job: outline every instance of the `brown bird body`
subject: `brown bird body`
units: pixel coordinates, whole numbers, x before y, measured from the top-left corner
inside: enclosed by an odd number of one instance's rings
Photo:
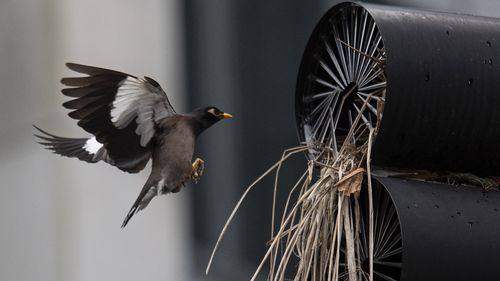
[[[64,95],[75,98],[63,104],[67,109],[74,109],[68,114],[72,118],[79,120],[78,125],[94,136],[90,138],[67,138],[54,135],[35,127],[41,134],[36,136],[42,140],[40,143],[50,150],[63,156],[72,157],[91,163],[103,161],[129,173],[136,173],[142,170],[151,157],[152,169],[149,177],[132,207],[128,213],[122,225],[124,227],[135,213],[145,208],[155,196],[172,192],[178,192],[190,178],[196,183],[203,171],[204,162],[198,158],[191,164],[196,139],[200,133],[220,120],[232,116],[212,106],[199,108],[187,114],[177,114],[171,105],[166,94],[157,82],[148,77],[140,78],[120,72],[90,66],[68,63],[67,66],[74,71],[87,74],[87,77],[63,78],[62,83],[71,87],[62,90]]]
[[[180,124],[193,122],[191,117],[180,115],[163,119],[158,126],[161,133],[159,138],[155,139],[156,143],[152,156],[152,169],[150,175],[147,180],[136,201],[129,212],[122,226],[124,227],[135,212],[144,209],[155,196],[173,192],[178,192],[192,176],[192,159],[194,150],[196,135],[191,126]]]

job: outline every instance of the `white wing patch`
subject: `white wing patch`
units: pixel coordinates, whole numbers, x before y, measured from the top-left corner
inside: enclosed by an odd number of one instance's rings
[[[96,139],[97,138],[93,137],[87,140],[83,148],[85,150],[90,154],[95,154],[102,148],[103,144],[99,143]]]
[[[130,122],[136,115],[136,110],[139,105],[142,96],[148,95],[145,88],[143,83],[140,79],[129,76],[123,81],[118,89],[113,105],[111,112],[111,119],[116,128],[122,129],[127,126]]]
[[[146,80],[129,76],[123,80],[118,88],[115,99],[110,113],[112,122],[116,128],[121,129],[125,128],[131,121],[135,119],[137,124],[136,134],[140,136],[140,142],[141,146],[145,147],[151,139],[155,132],[154,127],[154,123],[170,114],[165,104],[166,98],[165,93],[160,89],[152,85]]]

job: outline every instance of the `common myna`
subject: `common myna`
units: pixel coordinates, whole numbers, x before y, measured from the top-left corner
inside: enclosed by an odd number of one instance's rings
[[[204,162],[198,158],[191,164],[196,139],[199,134],[220,120],[233,117],[213,106],[198,108],[187,114],[177,114],[170,103],[166,94],[157,82],[148,77],[141,78],[124,73],[95,67],[71,63],[66,63],[68,69],[88,75],[83,77],[63,78],[60,82],[69,87],[62,90],[63,95],[74,98],[62,104],[65,108],[73,110],[68,115],[72,118],[78,120],[78,125],[93,136],[89,138],[67,138],[54,135],[35,127],[42,134],[36,135],[47,149],[63,156],[72,157],[91,163],[103,161],[129,173],[136,173],[142,170],[151,157],[152,160],[152,171],[139,195],[122,224],[123,229],[133,215],[147,206],[154,196],[172,192],[178,192],[190,178],[196,183],[203,172]]]

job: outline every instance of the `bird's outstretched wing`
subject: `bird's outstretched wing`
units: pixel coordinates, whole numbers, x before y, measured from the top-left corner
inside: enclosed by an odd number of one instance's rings
[[[148,77],[140,78],[124,73],[106,69],[71,63],[66,63],[67,67],[71,70],[88,75],[83,77],[63,78],[60,82],[69,87],[62,90],[63,95],[74,98],[62,105],[66,108],[73,110],[68,114],[71,118],[79,120],[78,125],[93,135],[98,143],[102,144],[110,163],[127,172],[137,172],[143,169],[150,157],[150,145],[155,132],[155,125],[159,120],[176,114],[165,93],[157,82]],[[53,143],[61,141],[52,136],[52,140],[46,140]]]

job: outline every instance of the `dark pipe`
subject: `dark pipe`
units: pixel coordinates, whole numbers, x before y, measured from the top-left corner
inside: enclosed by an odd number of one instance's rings
[[[373,166],[469,172],[481,175],[496,175],[500,173],[500,19],[435,12],[371,4],[346,2],[335,6],[326,13],[314,30],[305,51],[297,83],[296,107],[299,136],[304,141],[303,121],[307,119],[304,115],[304,93],[309,73],[315,71],[314,54],[321,46],[321,38],[331,25],[330,19],[345,9],[361,7],[369,12],[380,31],[386,55],[385,70],[387,79],[385,107],[380,128],[373,147],[372,158]]]
[[[396,167],[462,171],[472,172],[483,175],[497,175],[500,171],[500,19],[493,18],[415,10],[376,5],[363,4],[374,19],[382,35],[386,53],[387,94],[382,124],[373,149],[373,161],[375,165]]]
[[[485,281],[495,281],[500,280],[500,272],[496,266],[500,260],[500,192],[482,192],[480,188],[463,186],[452,186],[443,184],[378,177],[376,179],[388,192],[397,210],[402,234],[403,253],[401,281],[409,281],[413,280],[424,281],[441,281],[445,280],[462,281],[478,280]]]

